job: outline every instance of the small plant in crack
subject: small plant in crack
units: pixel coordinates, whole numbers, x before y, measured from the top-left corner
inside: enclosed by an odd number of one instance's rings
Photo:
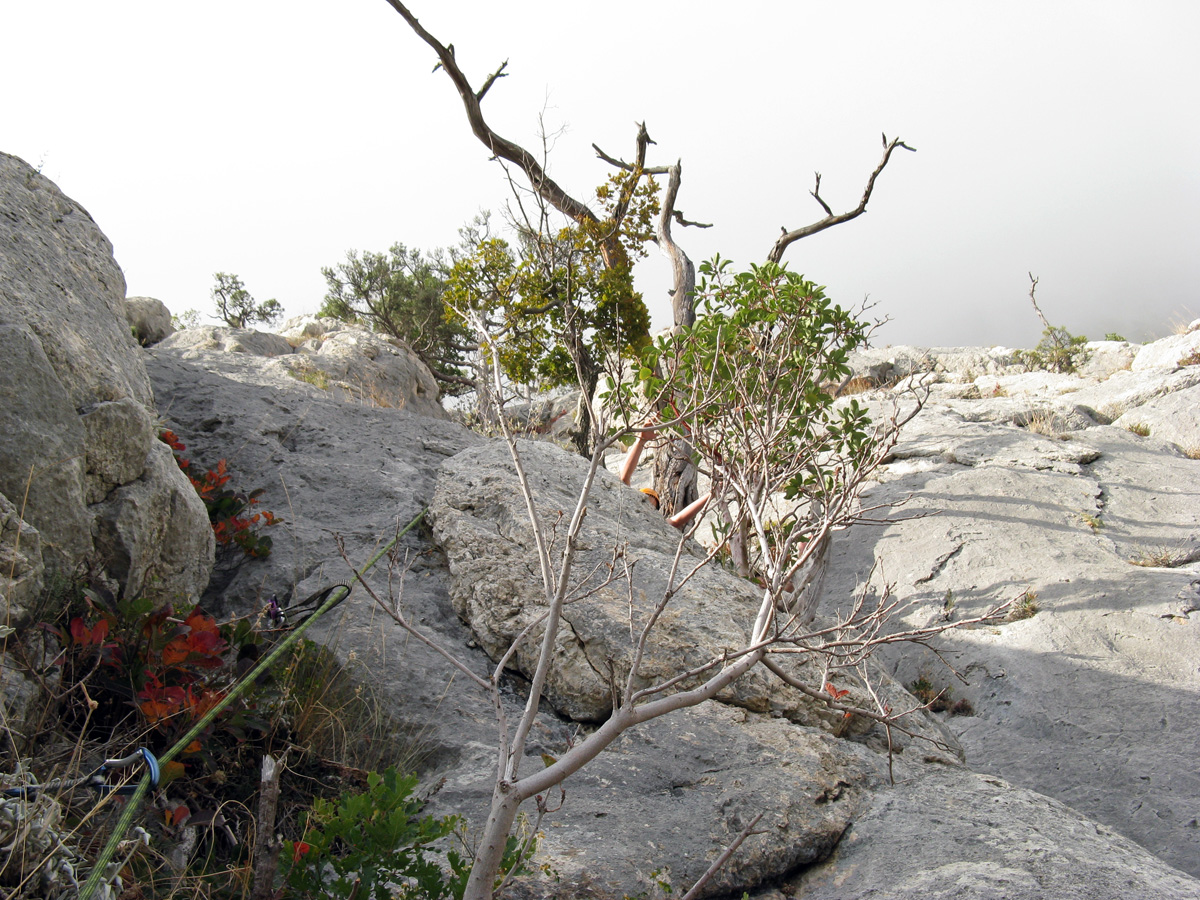
[[[1128,561],[1133,565],[1152,568],[1173,568],[1185,565],[1200,558],[1200,550],[1177,547],[1141,548],[1136,555]]]
[[[1027,589],[1013,605],[1008,615],[1008,620],[1013,622],[1031,618],[1039,612],[1038,596],[1037,592]]]

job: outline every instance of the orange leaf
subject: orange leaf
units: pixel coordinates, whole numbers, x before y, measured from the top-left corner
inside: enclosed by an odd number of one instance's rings
[[[92,628],[91,637],[92,642],[97,644],[102,643],[109,633],[109,621],[106,619],[102,619]]]
[[[188,659],[190,651],[186,638],[179,637],[174,639],[167,644],[163,649],[161,658],[163,665],[170,666],[178,665]]]
[[[835,701],[840,699],[849,693],[848,689],[839,690],[831,682],[826,682],[824,688],[833,698]]]
[[[219,627],[214,619],[206,615],[197,607],[195,607],[184,623],[195,633],[200,632],[206,632],[214,634],[219,634]]]

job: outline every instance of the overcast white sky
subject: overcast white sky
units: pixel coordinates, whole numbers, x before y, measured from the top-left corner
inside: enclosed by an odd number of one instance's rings
[[[1016,1],[996,2],[703,2],[411,0],[410,9],[445,43],[477,85],[505,58],[511,73],[489,92],[484,111],[498,133],[527,145],[537,143],[539,113],[561,134],[551,157],[552,174],[576,196],[587,195],[608,173],[589,145],[629,157],[637,122],[644,119],[653,138],[652,164],[683,159],[682,211],[716,227],[682,232],[681,242],[697,262],[717,252],[742,264],[763,259],[781,226],[795,228],[821,215],[809,192],[815,169],[823,173],[822,195],[839,212],[853,207],[881,153],[880,134],[899,135],[919,152],[894,156],[863,218],[792,246],[785,259],[847,305],[869,296],[892,321],[878,336],[878,343],[1033,345],[1042,330],[1026,299],[1030,269],[1041,278],[1038,297],[1050,320],[1096,339],[1113,330],[1140,341],[1200,315],[1200,2]],[[173,310],[209,310],[214,271],[237,272],[257,298],[277,297],[291,313],[316,311],[325,290],[319,268],[341,261],[348,249],[383,250],[395,241],[426,249],[455,243],[459,225],[508,196],[501,172],[470,133],[457,96],[429,50],[383,0],[217,0],[195,5],[146,0],[5,3],[0,19],[5,98],[0,121],[0,150],[23,157],[86,207],[113,243],[131,294],[159,297]],[[654,252],[638,273],[657,325],[669,322],[667,261]]]

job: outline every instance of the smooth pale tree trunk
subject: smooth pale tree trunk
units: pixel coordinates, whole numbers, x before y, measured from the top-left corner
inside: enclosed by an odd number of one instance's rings
[[[516,819],[522,799],[508,782],[500,781],[495,787],[490,811],[464,893],[464,900],[492,900],[494,886],[498,878],[508,838]]]

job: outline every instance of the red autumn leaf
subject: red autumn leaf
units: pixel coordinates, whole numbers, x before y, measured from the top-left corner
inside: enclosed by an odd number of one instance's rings
[[[139,704],[139,709],[151,724],[156,724],[160,721],[168,718],[178,711],[179,705],[166,700],[154,699],[148,699]]]
[[[209,712],[212,708],[218,705],[226,696],[224,692],[210,690],[206,688],[203,689],[198,697],[192,698],[192,715],[194,719],[199,719]]]
[[[91,632],[80,617],[74,617],[69,624],[69,629],[74,642],[85,647],[91,643]]]
[[[177,637],[168,643],[162,650],[161,659],[164,666],[173,666],[181,664],[187,660],[190,652],[187,639],[183,637]]]
[[[102,643],[109,633],[109,621],[106,619],[100,619],[91,630],[91,639],[92,643],[98,644]]]
[[[826,682],[824,688],[833,698],[835,701],[840,699],[849,693],[849,689],[844,689],[840,690],[833,685],[832,683]]]
[[[172,809],[166,810],[167,824],[171,826],[179,825],[191,816],[191,811],[186,805],[181,804]]]
[[[219,627],[213,618],[204,614],[198,607],[195,607],[184,622],[184,625],[190,628],[193,633],[203,633],[219,634]]]
[[[311,851],[312,846],[302,841],[297,841],[293,847],[293,863],[300,863],[301,857]]]

